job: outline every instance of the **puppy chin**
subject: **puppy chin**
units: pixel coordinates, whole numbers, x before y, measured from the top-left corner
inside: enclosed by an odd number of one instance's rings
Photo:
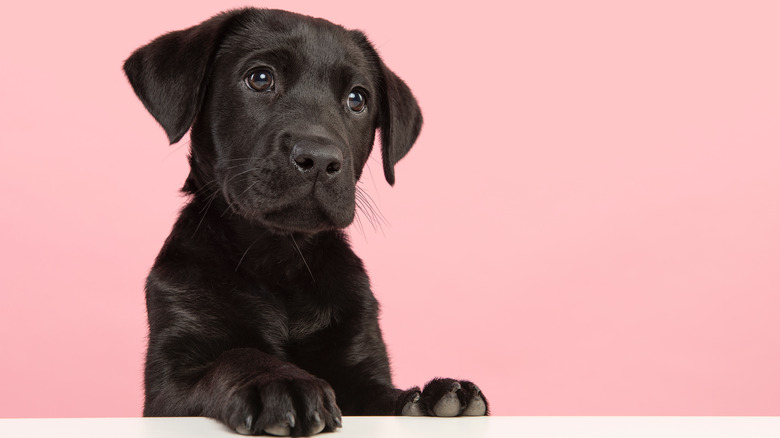
[[[347,228],[352,222],[355,214],[354,203],[350,208],[329,209],[314,203],[305,203],[296,205],[288,205],[283,208],[268,212],[255,211],[246,218],[264,227],[277,234],[288,234],[293,233],[314,234],[324,231]]]

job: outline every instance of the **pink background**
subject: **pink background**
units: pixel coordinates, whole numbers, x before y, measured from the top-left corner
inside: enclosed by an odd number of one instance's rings
[[[257,3],[315,15],[368,33],[389,65],[413,87],[427,121],[416,147],[398,166],[396,188],[386,186],[378,162],[372,161],[364,184],[389,224],[375,232],[363,217],[364,231],[350,229],[356,251],[364,258],[383,308],[382,322],[398,386],[421,384],[434,375],[465,376],[481,384],[499,415],[780,415],[780,9],[777,2],[576,2],[482,2],[444,9],[421,1],[361,2],[277,1]],[[119,68],[132,50],[164,32],[189,26],[239,2],[155,1],[14,2],[4,6],[0,24],[0,294],[0,416],[138,416],[141,412],[146,323],[142,287],[147,272],[182,203],[177,191],[186,176],[186,141],[167,148],[165,136],[134,95]]]

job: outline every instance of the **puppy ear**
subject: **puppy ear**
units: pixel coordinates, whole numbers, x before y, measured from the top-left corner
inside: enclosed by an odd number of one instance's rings
[[[407,154],[419,135],[423,123],[421,111],[417,102],[411,91],[404,81],[387,68],[384,63],[380,61],[381,68],[380,79],[381,106],[379,117],[379,125],[381,134],[382,154],[384,173],[387,181],[391,186],[395,183],[394,165]]]
[[[190,128],[202,104],[210,71],[218,48],[227,29],[240,10],[218,15],[200,24],[183,30],[171,32],[158,37],[150,43],[136,50],[124,63],[124,71],[135,92],[146,108],[165,130],[171,144],[178,142]]]

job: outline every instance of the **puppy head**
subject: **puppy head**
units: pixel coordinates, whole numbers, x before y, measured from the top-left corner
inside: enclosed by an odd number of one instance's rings
[[[165,130],[171,143],[178,142],[192,126],[191,171],[184,191],[221,196],[235,213],[278,232],[314,232],[348,226],[355,216],[355,185],[370,154],[376,129],[380,130],[385,178],[394,185],[394,165],[408,152],[418,136],[423,121],[419,107],[407,85],[386,67],[364,35],[323,20],[277,10],[244,9],[220,14],[196,26],[164,35],[135,51],[125,62],[124,70],[139,99]]]

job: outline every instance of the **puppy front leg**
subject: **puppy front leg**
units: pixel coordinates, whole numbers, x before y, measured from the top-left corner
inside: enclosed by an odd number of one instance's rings
[[[476,385],[469,381],[444,378],[435,378],[426,384],[422,390],[417,387],[404,391],[399,396],[395,415],[414,416],[431,416],[442,417],[465,416],[480,416],[489,414],[489,408],[487,400],[483,393]]]
[[[341,426],[341,413],[336,404],[335,393],[328,383],[295,366],[253,348],[227,350],[212,364],[184,398],[191,414],[215,418],[241,434],[255,435],[263,433],[284,436],[308,436],[324,431],[332,431]]]
[[[422,390],[417,386],[404,390],[389,386],[373,385],[368,385],[352,390],[359,393],[359,397],[349,398],[358,402],[343,405],[344,411],[347,415],[365,415],[428,416],[442,417],[463,416],[478,416],[487,415],[489,411],[487,399],[478,387],[470,381],[436,378],[427,383]]]

